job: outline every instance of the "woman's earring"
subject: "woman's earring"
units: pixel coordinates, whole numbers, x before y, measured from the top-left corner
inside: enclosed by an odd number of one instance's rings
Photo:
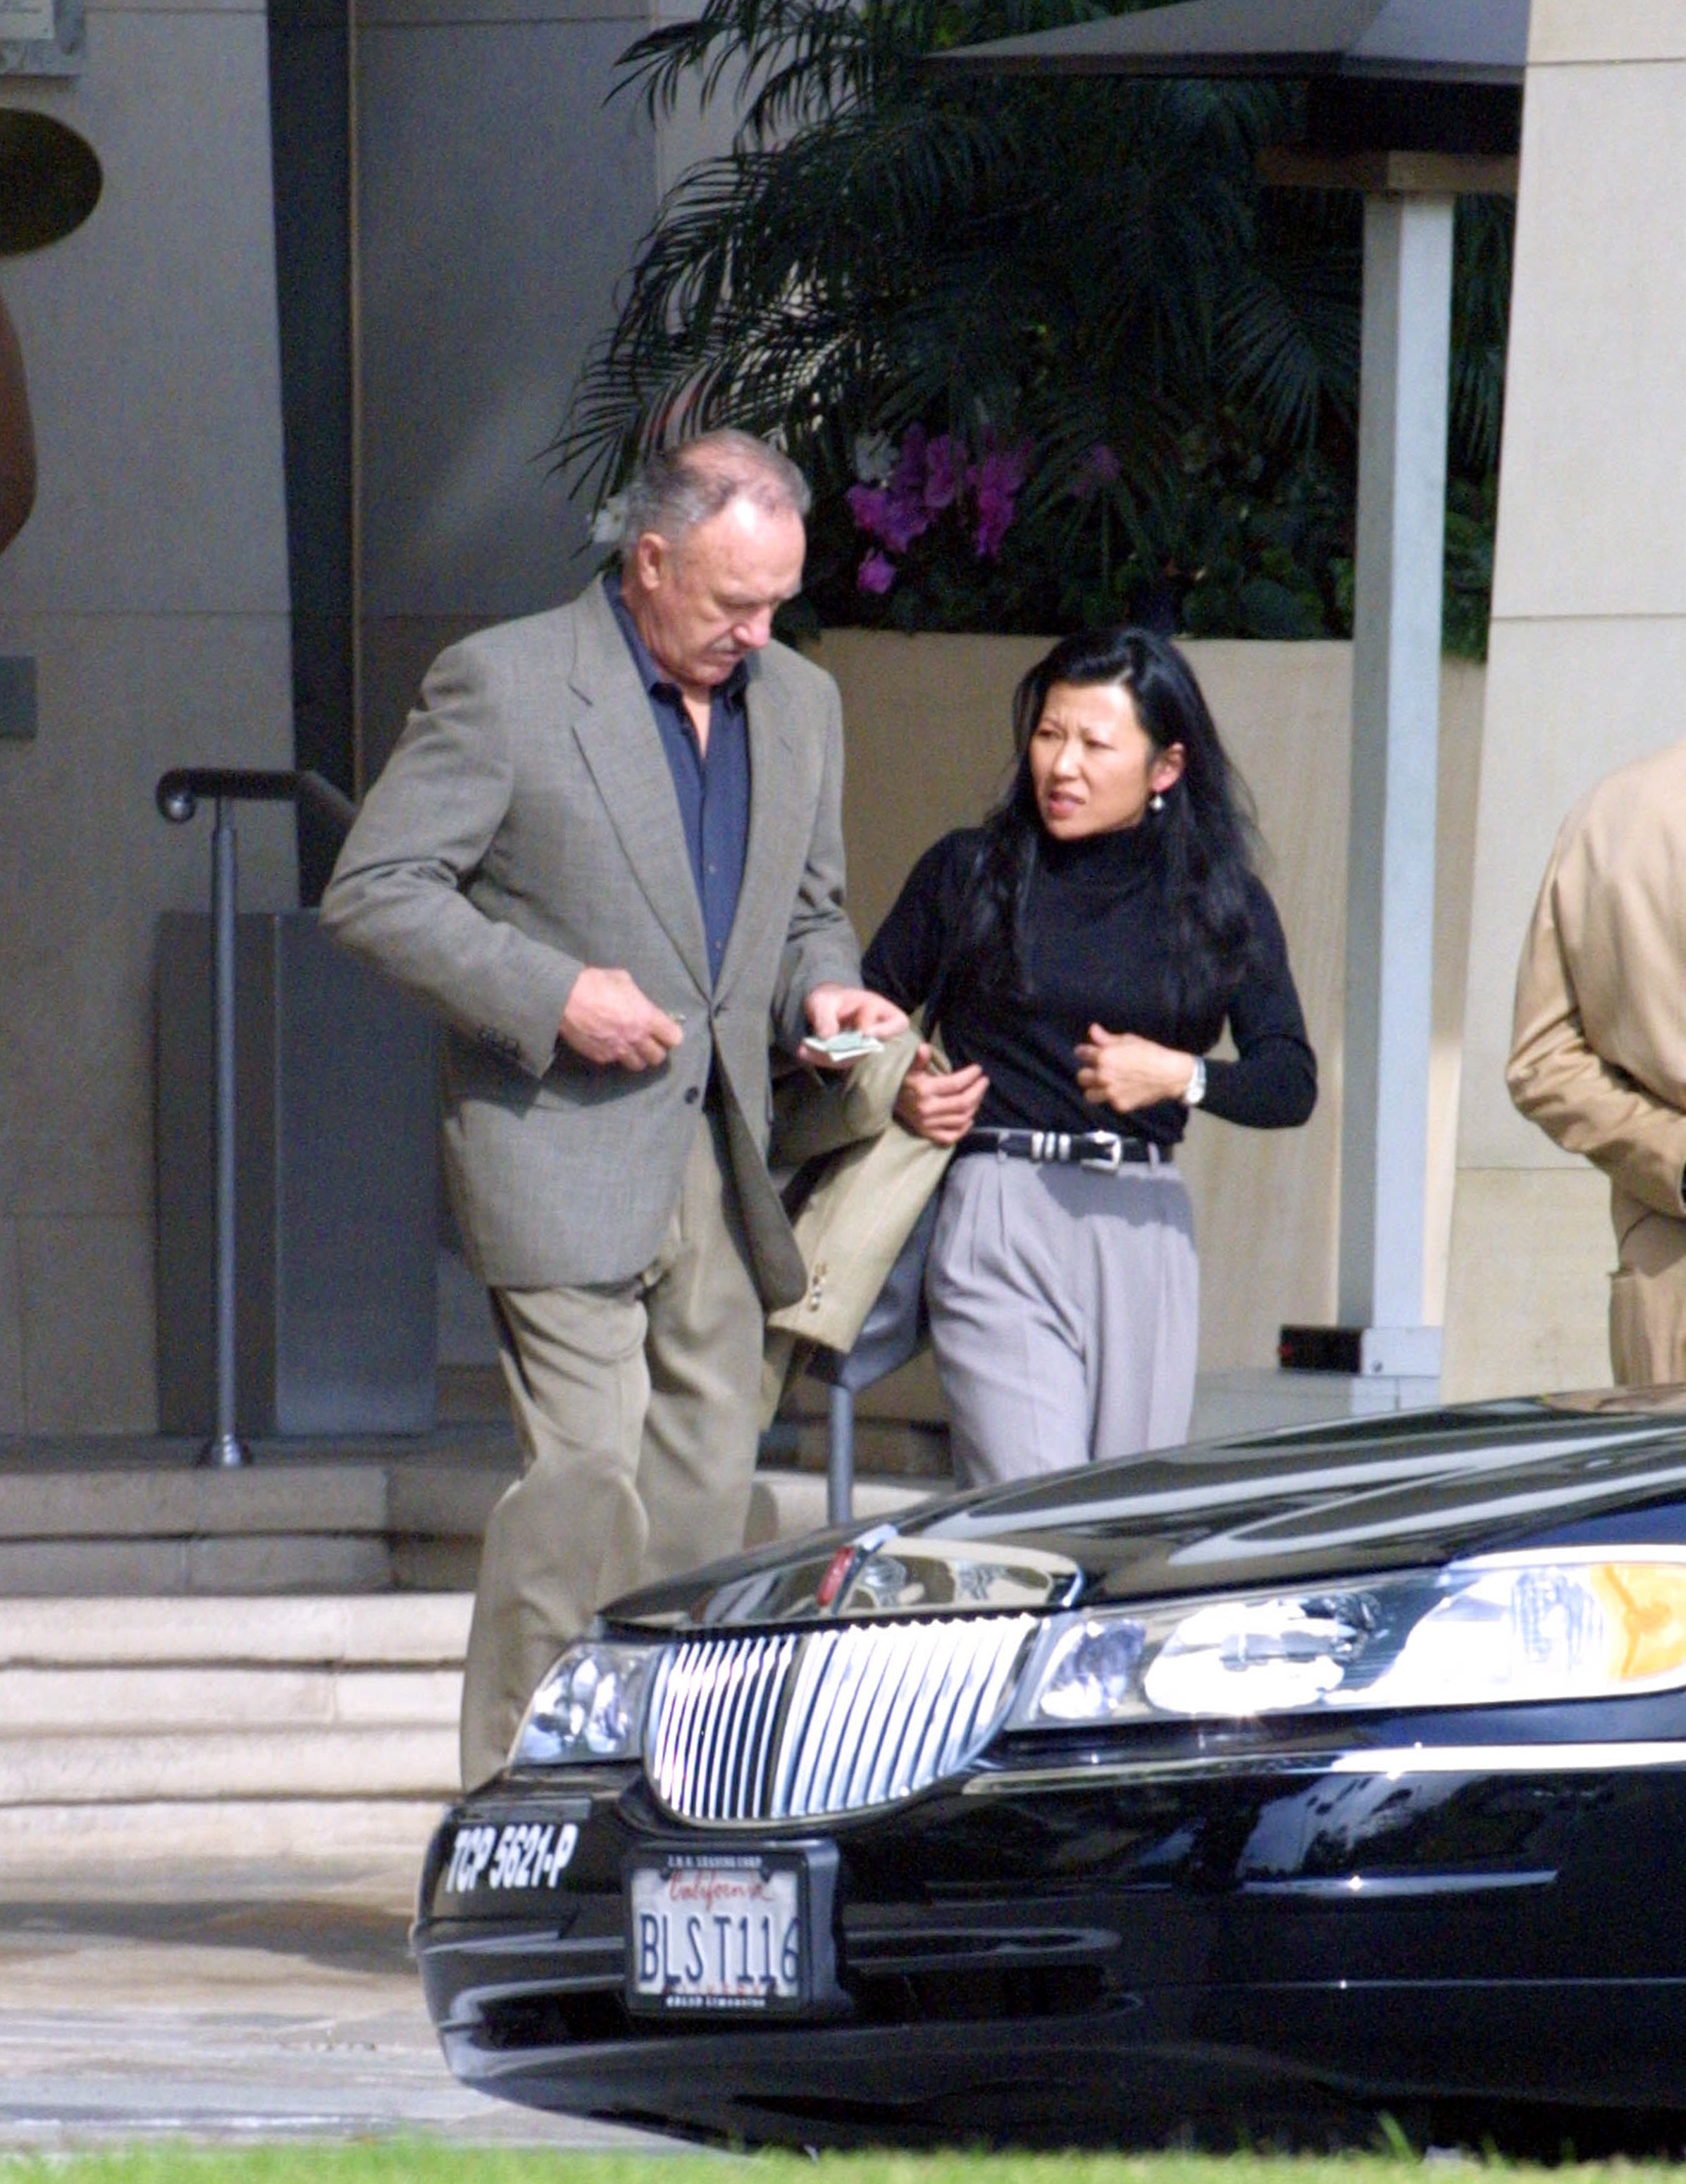
[[[1155,791],[1149,799],[1149,808],[1155,813],[1161,812],[1165,807],[1164,794]]]

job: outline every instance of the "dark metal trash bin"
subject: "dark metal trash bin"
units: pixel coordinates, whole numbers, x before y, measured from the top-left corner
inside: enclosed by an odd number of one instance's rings
[[[326,939],[312,911],[241,916],[236,942],[238,1426],[242,1435],[289,1436],[426,1431],[434,1423],[436,1402],[436,1033],[426,1012]],[[208,915],[170,913],[159,922],[157,1028],[158,1356],[161,1427],[169,1434],[197,1435],[210,1430],[215,1414],[210,924]]]

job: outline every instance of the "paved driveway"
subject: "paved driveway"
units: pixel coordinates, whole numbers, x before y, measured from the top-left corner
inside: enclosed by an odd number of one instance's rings
[[[416,2133],[468,2143],[659,2150],[675,2142],[630,2130],[547,2116],[467,2092],[447,2073],[405,1948],[413,1875],[407,1864],[337,1869],[268,1864],[204,1869],[0,1872],[0,2148],[47,2149],[177,2133],[224,2142]]]

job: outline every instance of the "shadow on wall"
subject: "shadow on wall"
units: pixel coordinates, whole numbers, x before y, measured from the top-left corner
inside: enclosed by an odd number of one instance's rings
[[[76,132],[48,114],[0,108],[0,259],[41,248],[72,232],[90,214],[99,197],[103,178],[95,153]],[[0,551],[9,546],[30,516],[36,493],[36,454],[24,355],[3,298],[0,296]]]

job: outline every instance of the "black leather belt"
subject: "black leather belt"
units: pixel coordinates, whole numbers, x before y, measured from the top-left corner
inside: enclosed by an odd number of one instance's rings
[[[998,1156],[1046,1163],[1075,1164],[1091,1170],[1116,1173],[1123,1164],[1171,1165],[1172,1153],[1140,1137],[1102,1130],[1075,1134],[1025,1128],[987,1128],[971,1131],[955,1145],[955,1156],[992,1153]]]

